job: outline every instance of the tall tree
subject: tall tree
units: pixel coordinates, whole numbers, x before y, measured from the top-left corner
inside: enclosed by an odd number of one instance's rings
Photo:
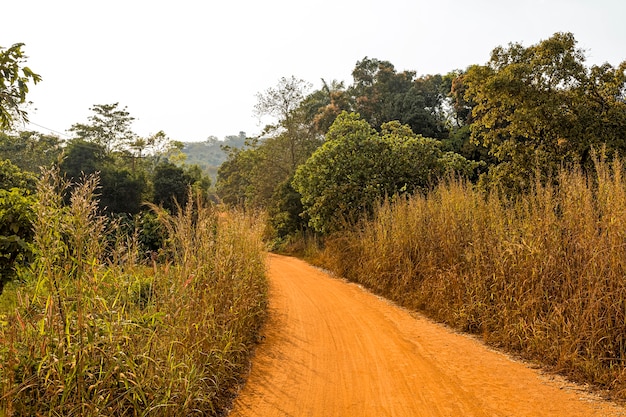
[[[397,72],[393,64],[387,61],[382,61],[366,57],[357,63],[352,73],[354,81],[348,92],[353,96],[355,110],[377,130],[386,122],[397,120],[404,124],[409,125],[414,132],[428,137],[443,138],[447,136],[447,132],[443,107],[445,95],[442,88],[443,78],[439,75],[430,75],[417,78],[414,71]]]
[[[8,48],[4,48],[0,47],[0,131],[5,130],[11,130],[15,121],[28,121],[28,113],[22,108],[26,101],[26,96],[29,91],[29,83],[37,84],[41,80],[41,76],[35,73],[28,67],[24,65],[26,58],[22,50],[24,43],[17,43]]]
[[[103,147],[108,154],[114,151],[128,150],[137,139],[136,134],[132,131],[131,126],[134,119],[127,110],[127,108],[119,109],[119,103],[111,104],[97,104],[89,109],[94,113],[88,117],[88,124],[79,123],[72,125],[69,131],[74,133],[78,138],[95,143]]]
[[[490,173],[490,178],[509,188],[527,187],[530,175],[537,167],[544,172],[555,171],[560,164],[572,162],[586,164],[590,162],[590,149],[606,144],[608,149],[625,153],[626,146],[626,61],[616,68],[608,64],[586,68],[584,52],[576,46],[576,41],[572,33],[556,33],[550,38],[529,47],[510,43],[507,48],[499,47],[494,49],[488,64],[472,66],[462,78],[466,87],[465,98],[474,103],[472,111],[471,137],[473,141],[486,147],[499,163]]]

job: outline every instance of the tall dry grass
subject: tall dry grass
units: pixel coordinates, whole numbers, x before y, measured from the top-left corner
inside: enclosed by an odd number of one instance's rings
[[[325,264],[338,273],[410,308],[419,310],[438,320],[464,330],[482,335],[488,342],[538,360],[576,379],[609,388],[622,397],[626,396],[626,182],[622,163],[598,160],[595,175],[588,177],[578,170],[564,170],[558,174],[558,186],[537,184],[531,192],[512,201],[495,194],[488,194],[463,181],[450,181],[439,186],[430,195],[383,203],[373,219],[356,230],[328,240],[324,254]]]
[[[39,183],[35,246],[38,257],[29,270],[20,271],[25,284],[11,288],[0,312],[0,415],[13,416],[33,415],[48,416],[120,416],[223,415],[247,365],[248,355],[264,316],[266,305],[266,290],[260,222],[236,213],[220,217],[213,208],[196,199],[176,216],[159,212],[170,239],[164,264],[140,265],[137,241],[131,236],[117,236],[96,210],[95,196],[97,181],[92,177],[74,189],[70,206],[63,206],[63,194],[67,188],[54,172],[47,172]]]

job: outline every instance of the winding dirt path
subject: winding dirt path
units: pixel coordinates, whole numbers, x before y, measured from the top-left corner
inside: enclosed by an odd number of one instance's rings
[[[297,259],[270,254],[270,318],[265,331],[266,338],[257,351],[248,381],[236,401],[230,417],[256,416],[375,417],[392,416],[431,417],[446,416],[626,416],[624,409],[596,399],[571,384],[544,375],[485,347],[472,338],[451,332],[443,327],[392,305],[352,284],[333,278]]]

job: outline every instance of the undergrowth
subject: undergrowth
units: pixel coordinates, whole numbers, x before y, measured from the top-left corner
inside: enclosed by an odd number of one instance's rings
[[[487,342],[539,361],[550,367],[575,379],[611,389],[617,397],[626,398],[626,179],[621,161],[609,163],[600,160],[596,163],[594,175],[588,176],[579,170],[564,170],[548,185],[537,182],[530,192],[512,201],[495,193],[487,193],[462,180],[441,184],[428,195],[388,201],[380,206],[374,218],[355,230],[327,239],[322,262],[339,275],[360,283],[408,308],[419,310],[439,321],[463,330],[481,335]]]
[[[9,285],[0,301],[0,416],[153,416],[190,415],[215,416],[224,414],[248,362],[248,356],[264,317],[267,300],[260,222],[237,213],[220,216],[213,207],[196,198],[175,216],[158,209],[159,218],[168,230],[169,240],[163,263],[141,264],[136,236],[116,235],[115,226],[99,215],[95,198],[97,179],[92,177],[73,188],[70,206],[63,205],[63,195],[69,189],[53,171],[44,174],[39,183],[34,246],[37,260],[28,268],[20,271],[20,284]]]

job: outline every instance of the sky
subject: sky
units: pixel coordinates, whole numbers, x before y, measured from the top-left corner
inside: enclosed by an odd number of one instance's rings
[[[528,47],[559,32],[572,32],[586,54],[588,65],[607,62],[615,66],[626,59],[626,0],[322,0],[303,2],[292,0],[105,0],[19,0],[0,4],[0,47],[24,43],[28,66],[44,79],[29,92],[31,125],[23,128],[64,136],[74,123],[86,123],[94,104],[120,103],[135,119],[132,131],[144,137],[162,130],[172,139],[185,142],[206,140],[210,136],[221,138],[244,131],[250,136],[260,133],[264,124],[254,117],[256,94],[276,85],[281,77],[295,77],[313,83],[313,89],[321,88],[321,79],[352,82],[351,72],[357,61],[367,57],[390,61],[398,71],[411,70],[420,75],[444,73],[476,64],[486,64],[493,48],[515,42]]]

